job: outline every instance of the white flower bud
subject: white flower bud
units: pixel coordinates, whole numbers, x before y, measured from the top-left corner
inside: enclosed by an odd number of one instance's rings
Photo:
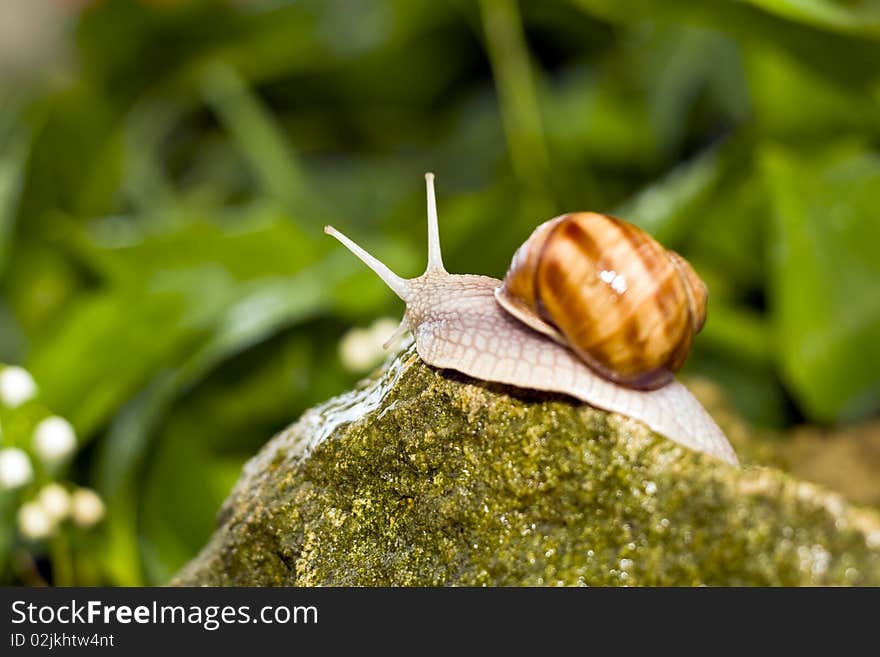
[[[76,444],[75,432],[71,424],[65,419],[59,416],[51,416],[40,422],[35,429],[33,437],[33,447],[35,452],[45,463],[50,464],[63,460],[73,452]]]
[[[36,502],[29,502],[22,505],[19,509],[17,518],[19,529],[22,535],[29,539],[36,540],[44,539],[51,535],[55,527],[53,520],[41,505]]]
[[[30,482],[33,477],[33,469],[28,455],[22,450],[18,448],[11,447],[0,450],[0,489],[10,489],[22,486]]]
[[[375,355],[371,337],[367,329],[356,328],[348,331],[343,337],[340,343],[339,353],[343,366],[351,372],[361,372],[369,369],[374,363]]]
[[[339,352],[340,358],[345,368],[353,372],[364,372],[380,364],[387,355],[382,345],[388,340],[398,327],[400,323],[390,318],[378,318],[369,328],[354,328],[347,332],[343,337],[340,343]]]
[[[100,521],[104,516],[105,512],[105,506],[103,501],[99,495],[93,490],[86,488],[79,488],[73,493],[71,501],[71,515],[75,523],[82,527],[89,527],[94,525]]]
[[[400,321],[394,319],[389,317],[381,317],[374,321],[370,328],[372,334],[374,339],[380,348],[393,335],[400,325]]]
[[[67,516],[70,511],[71,503],[71,497],[67,490],[61,485],[57,483],[52,483],[43,487],[38,496],[38,500],[43,509],[50,517],[55,522],[62,520]]]
[[[16,407],[29,400],[36,394],[37,388],[33,378],[25,369],[15,366],[9,366],[0,370],[0,402],[8,407],[12,408]]]

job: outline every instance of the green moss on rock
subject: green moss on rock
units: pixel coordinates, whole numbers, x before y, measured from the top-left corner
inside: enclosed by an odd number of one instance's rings
[[[401,354],[381,376],[312,410],[270,442],[248,464],[221,513],[217,531],[200,554],[172,582],[179,585],[721,585],[880,584],[880,515],[845,504],[839,497],[774,470],[760,467],[734,468],[676,445],[635,421],[554,396],[517,391],[429,368],[410,350]]]

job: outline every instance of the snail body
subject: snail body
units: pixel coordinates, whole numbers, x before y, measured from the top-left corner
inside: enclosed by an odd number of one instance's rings
[[[511,274],[503,281],[487,276],[448,274],[442,264],[432,175],[428,173],[428,265],[423,275],[405,280],[330,225],[324,231],[335,237],[377,274],[407,305],[401,325],[386,344],[408,330],[412,332],[420,359],[435,367],[453,369],[475,378],[529,389],[566,394],[604,410],[621,413],[647,424],[653,430],[685,446],[737,465],[737,458],[725,435],[690,392],[671,377],[672,368],[684,359],[676,350],[689,348],[695,325],[701,324],[706,312],[687,310],[688,326],[681,329],[687,346],[670,348],[673,356],[647,378],[642,374],[635,377],[641,388],[650,377],[653,389],[641,389],[618,382],[580,356],[556,319],[549,321],[541,315],[543,302],[530,305],[528,299],[511,298],[523,281],[515,282],[519,266],[529,261],[531,246],[514,258]],[[533,235],[552,230],[556,218],[538,228]]]

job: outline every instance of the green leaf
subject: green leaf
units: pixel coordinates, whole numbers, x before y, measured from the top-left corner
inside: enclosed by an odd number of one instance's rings
[[[766,257],[764,246],[767,240],[766,221],[769,203],[760,174],[756,170],[752,144],[746,140],[727,161],[716,186],[689,210],[697,217],[684,239],[683,251],[710,287],[710,305],[720,298],[730,303],[755,305],[748,300],[763,296],[766,280]]]
[[[145,295],[133,290],[114,290],[85,296],[66,311],[63,323],[36,344],[26,364],[39,383],[47,403],[54,411],[66,417],[76,426],[79,435],[90,436],[121,403],[136,391],[162,363],[174,360],[198,335],[197,327],[183,323],[187,312],[186,295],[174,292],[161,292]]]
[[[82,292],[83,282],[80,278],[82,274],[65,254],[44,241],[24,238],[19,236],[8,254],[8,263],[4,278],[5,297],[17,325],[21,327],[29,341],[57,326],[72,301]]]
[[[4,144],[0,135],[0,174],[0,274],[2,274],[6,261],[6,255],[8,250],[18,206],[19,195],[22,189],[26,160],[29,150],[29,137],[19,134],[10,140],[12,144]]]
[[[202,83],[203,94],[207,102],[219,115],[225,126],[231,133],[266,193],[290,207],[305,225],[318,225],[321,216],[318,201],[311,196],[309,183],[293,151],[288,145],[280,127],[255,95],[251,93],[244,81],[233,69],[215,62],[205,70]],[[317,221],[312,216],[317,208],[319,213]]]
[[[794,21],[813,27],[841,33],[876,36],[880,35],[880,9],[875,2],[845,3],[856,6],[845,7],[843,2],[828,0],[703,0],[697,3],[686,0],[666,0],[659,2],[648,0],[573,0],[579,5],[603,16],[625,20],[655,19],[712,24],[734,29],[750,22],[760,25],[768,24],[770,17]]]
[[[880,35],[880,3],[871,0],[852,2],[846,2],[839,0],[738,0],[741,2],[754,5],[772,13],[794,20],[819,27],[850,33],[860,33]]]
[[[698,218],[690,210],[708,194],[717,182],[723,169],[723,161],[718,152],[713,148],[689,162],[680,165],[656,182],[647,186],[615,211],[618,215],[635,224],[668,246],[673,246],[689,229]]]
[[[284,278],[304,269],[320,255],[316,239],[309,239],[292,224],[271,215],[262,219],[259,209],[236,226],[223,228],[202,222],[185,224],[170,232],[148,237],[135,235],[135,244],[116,247],[100,246],[111,230],[103,223],[94,240],[84,239],[70,240],[80,256],[108,282],[101,291],[81,295],[56,316],[56,321],[38,334],[28,364],[39,381],[51,407],[69,418],[86,437],[102,425],[119,406],[164,367],[174,366],[187,353],[222,334],[224,320],[245,300],[264,298],[269,307],[288,308],[292,302],[283,300],[285,294],[295,298],[297,292],[284,284]]]
[[[32,232],[44,223],[51,225],[51,219],[60,212],[75,217],[99,215],[113,211],[118,185],[121,179],[124,150],[122,136],[114,127],[118,119],[117,109],[93,87],[80,82],[36,102],[29,112],[38,126],[34,131],[25,183],[21,193],[19,220]],[[21,119],[30,118],[26,113]]]
[[[480,0],[480,8],[487,49],[499,98],[500,110],[505,130],[512,168],[522,184],[539,192],[546,186],[550,165],[538,103],[532,68],[518,5],[514,0]]]
[[[176,217],[165,226],[162,217],[106,217],[90,224],[88,236],[72,235],[69,242],[86,265],[92,268],[110,284],[154,287],[173,285],[177,275],[201,269],[212,268],[228,277],[231,283],[269,276],[294,274],[315,261],[333,245],[320,231],[302,231],[271,203],[254,205],[238,212],[228,212],[226,216],[212,222],[187,216]]]
[[[876,201],[880,194],[880,156],[860,144],[841,143],[808,154],[781,147],[768,147],[762,157],[763,170],[773,201],[774,239],[770,262],[770,301],[776,337],[776,351],[784,379],[807,417],[821,421],[849,420],[865,417],[880,407],[880,269],[880,223]]]
[[[657,25],[648,38],[636,40],[630,47],[634,51],[631,55],[644,78],[647,94],[647,103],[664,156],[677,155],[686,145],[686,140],[702,132],[709,134],[717,132],[719,124],[740,123],[747,117],[749,98],[739,45],[735,41],[719,31],[690,26],[670,25]]]
[[[700,26],[724,32],[744,44],[754,42],[770,43],[786,51],[822,75],[852,87],[876,85],[880,56],[880,32],[872,22],[863,24],[855,21],[845,31],[830,22],[811,24],[792,21],[778,14],[765,11],[754,4],[732,0],[666,0],[659,2],[652,0],[571,0],[578,6],[589,12],[613,22],[634,25],[649,23]]]
[[[631,167],[657,163],[659,148],[658,139],[643,97],[635,93],[625,84],[618,84],[621,77],[610,72],[602,79],[591,72],[579,70],[569,72],[557,80],[547,81],[552,87],[541,97],[548,139],[555,157],[562,156],[574,163],[578,163],[581,157],[587,157],[595,168]],[[576,174],[580,182],[580,170]],[[562,172],[554,171],[557,176]]]
[[[700,346],[731,356],[740,364],[762,367],[768,370],[773,362],[772,351],[772,337],[766,319],[760,314],[731,306],[715,299],[710,305],[706,323],[698,338]]]
[[[838,76],[823,75],[794,54],[781,49],[773,43],[755,43],[746,49],[746,59],[755,123],[760,131],[780,138],[835,137],[843,131],[863,130],[877,132],[880,128],[880,96],[868,85],[848,85]],[[804,111],[792,111],[796,107],[804,108]]]

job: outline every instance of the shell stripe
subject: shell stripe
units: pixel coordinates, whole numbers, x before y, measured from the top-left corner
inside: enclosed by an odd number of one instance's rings
[[[575,213],[558,217],[548,229],[534,235],[536,243],[527,258],[518,258],[517,265],[526,265],[511,272],[519,288],[530,286],[523,299],[541,318],[559,329],[571,347],[592,365],[611,378],[643,386],[654,386],[669,378],[669,370],[681,365],[691,338],[692,312],[682,312],[688,304],[690,294],[680,269],[664,248],[639,229],[615,218],[595,213]],[[625,279],[628,287],[620,292],[608,290],[611,283],[601,274],[606,270]],[[595,299],[590,304],[582,303],[585,298]]]

